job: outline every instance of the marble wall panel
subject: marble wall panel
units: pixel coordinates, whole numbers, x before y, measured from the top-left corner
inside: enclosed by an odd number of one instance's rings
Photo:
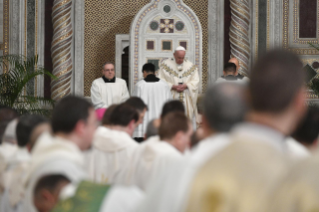
[[[0,0],[0,15],[1,13],[0,18],[0,43],[3,43],[3,0]]]

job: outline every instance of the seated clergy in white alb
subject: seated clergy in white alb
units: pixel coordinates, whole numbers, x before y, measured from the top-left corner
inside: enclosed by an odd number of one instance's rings
[[[124,103],[115,107],[112,112],[107,123],[103,120],[102,124],[95,133],[91,150],[86,155],[86,163],[90,179],[100,183],[113,183],[116,174],[124,168],[125,164],[129,161],[132,154],[139,144],[135,141],[131,137],[135,129],[136,124],[139,118],[138,112],[131,106]]]
[[[140,97],[148,107],[148,111],[144,117],[143,123],[138,126],[135,131],[134,137],[144,137],[146,130],[147,125],[150,121],[159,117],[164,104],[172,98],[169,85],[165,81],[161,80],[155,76],[155,67],[152,63],[148,63],[143,66],[142,70],[144,79],[144,80],[139,81],[135,86],[134,92],[134,96]]]
[[[159,78],[165,81],[169,84],[173,98],[182,101],[186,109],[186,114],[191,121],[195,122],[195,118],[197,114],[197,106],[196,106],[198,94],[199,82],[199,76],[197,67],[193,63],[186,59],[185,60],[186,51],[184,47],[178,46],[174,53],[174,58],[164,60],[160,67],[159,74]]]
[[[31,151],[34,144],[40,135],[45,132],[50,132],[51,128],[48,122],[44,117],[37,115],[25,115],[20,117],[15,132],[17,140],[18,148],[7,163],[6,166],[6,170],[3,175],[4,183],[4,194],[0,203],[0,211],[4,211],[8,212],[13,211],[23,211],[23,205],[22,201],[24,196],[24,180],[26,179],[26,175],[29,169],[31,156],[29,152]]]
[[[108,62],[103,65],[102,72],[103,76],[93,81],[91,89],[91,99],[95,109],[102,108],[106,108],[113,104],[117,104],[125,102],[129,97],[129,94],[126,82],[123,79],[115,77],[114,64],[109,62]]]
[[[173,112],[166,115],[161,122],[159,129],[159,136],[152,137],[140,145],[135,151],[131,159],[126,164],[126,168],[121,171],[117,177],[116,182],[127,185],[134,185],[139,187],[144,190],[147,190],[148,185],[158,177],[163,174],[167,174],[166,172],[169,167],[178,163],[179,164],[184,158],[183,153],[189,148],[190,142],[190,138],[193,132],[192,125],[183,112]]]

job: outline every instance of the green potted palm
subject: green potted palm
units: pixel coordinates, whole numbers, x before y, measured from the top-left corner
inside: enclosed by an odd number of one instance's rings
[[[56,79],[56,77],[42,67],[37,67],[38,61],[38,56],[31,57],[27,58],[23,56],[19,55],[7,55],[5,56],[0,56],[0,105],[10,107],[15,109],[21,114],[38,114],[42,115],[49,116],[51,110],[54,105],[54,101],[51,99],[47,99],[42,97],[38,97],[34,96],[30,90],[30,84],[34,85],[33,82],[36,76],[48,76],[52,79]]]

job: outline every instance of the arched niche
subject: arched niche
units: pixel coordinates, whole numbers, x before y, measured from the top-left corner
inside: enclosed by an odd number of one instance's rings
[[[142,78],[142,74],[141,70],[143,65],[148,62],[151,62],[158,66],[163,59],[174,57],[173,56],[174,49],[181,44],[186,47],[187,51],[186,58],[188,59],[197,65],[201,80],[202,60],[202,29],[198,18],[194,12],[181,0],[152,0],[150,3],[143,7],[135,17],[131,25],[130,36],[130,90],[132,91],[136,82]],[[200,93],[202,89],[202,82],[200,82]]]

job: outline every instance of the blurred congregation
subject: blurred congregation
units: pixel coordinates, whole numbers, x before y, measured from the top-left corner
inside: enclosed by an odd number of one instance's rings
[[[102,69],[101,86],[109,86],[103,95],[94,89],[94,81],[91,90],[97,98],[93,103],[84,98],[71,95],[63,98],[56,103],[49,118],[31,114],[20,116],[13,108],[1,107],[0,112],[2,142],[0,148],[0,211],[139,211],[246,211],[315,211],[319,208],[318,201],[319,194],[318,179],[319,157],[317,151],[317,145],[319,130],[319,109],[317,105],[307,103],[304,73],[301,62],[297,55],[283,50],[272,50],[259,59],[252,68],[250,78],[245,80],[236,75],[236,60],[234,59],[225,65],[224,76],[209,86],[203,96],[197,98],[196,105],[189,104],[197,110],[188,118],[187,107],[178,97],[173,99],[174,92],[163,77],[156,77],[154,66],[147,64],[142,67],[145,78],[136,85],[145,86],[131,96],[115,86],[122,80],[114,77],[114,65],[110,63],[105,64]],[[174,52],[175,62],[179,61],[177,55],[185,52],[179,48]]]
[[[319,27],[319,0],[54,0],[0,0],[0,212],[319,212]]]

